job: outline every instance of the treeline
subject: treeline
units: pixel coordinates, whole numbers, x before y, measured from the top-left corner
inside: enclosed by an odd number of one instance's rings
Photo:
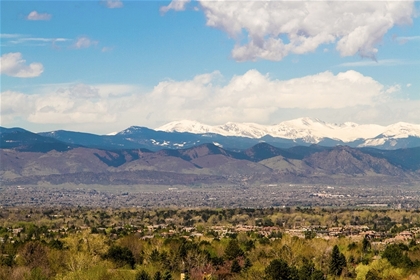
[[[355,223],[383,229],[389,235],[418,226],[419,213],[414,211],[388,211],[316,209],[147,209],[99,209],[70,208],[66,209],[0,209],[0,279],[165,279],[180,279],[181,273],[188,279],[288,279],[292,280],[351,279],[411,279],[420,279],[420,246],[415,237],[405,242],[385,245],[373,238],[349,237],[318,238],[310,231],[301,238],[287,234],[285,229],[299,225],[343,225]],[[217,232],[213,226],[229,226],[238,225],[277,226],[278,230],[265,234],[257,230],[242,232]]]
[[[288,228],[316,226],[325,227],[334,227],[350,225],[359,225],[368,226],[370,229],[394,234],[413,227],[420,227],[420,210],[363,209],[308,208],[295,207],[254,209],[250,208],[228,209],[188,209],[178,208],[156,209],[133,208],[129,209],[91,209],[86,207],[64,208],[45,209],[39,208],[30,209],[16,208],[0,208],[0,237],[1,235],[1,227],[15,227],[37,225],[35,226],[59,229],[65,227],[70,228],[86,226],[90,227],[103,228],[122,226],[129,224],[141,228],[151,225],[166,224],[176,226],[190,226],[235,225],[241,224],[263,226],[278,226],[286,229]]]

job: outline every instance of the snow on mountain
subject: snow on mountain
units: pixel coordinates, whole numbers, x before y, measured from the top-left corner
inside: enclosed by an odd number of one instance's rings
[[[387,127],[376,125],[361,125],[354,123],[348,122],[340,124],[327,123],[317,119],[307,118],[300,118],[292,120],[285,121],[278,124],[269,126],[252,123],[237,123],[229,122],[223,125],[212,126],[193,121],[178,121],[169,123],[156,129],[169,132],[188,132],[200,134],[207,133],[213,133],[228,136],[237,136],[253,138],[260,138],[268,135],[281,138],[290,139],[301,139],[309,143],[317,143],[324,138],[330,138],[340,140],[344,142],[350,142],[360,138],[364,139],[373,138],[384,132]]]
[[[173,132],[188,132],[196,134],[213,133],[224,135],[222,130],[217,129],[217,127],[215,127],[199,123],[199,122],[188,120],[184,120],[180,121],[177,121],[171,122],[156,129],[156,130],[160,131]]]
[[[317,119],[305,118],[300,118],[294,120],[286,121],[274,126],[272,126],[269,135],[290,139],[304,139],[311,143],[317,143],[324,138],[328,138],[340,140],[345,142],[349,142],[361,138],[370,138],[376,136],[383,131],[384,127],[377,125],[360,125],[348,122],[343,124],[327,123]]]
[[[398,123],[387,126],[385,131],[380,134],[384,136],[386,137],[399,138],[406,138],[410,136],[419,137],[420,137],[420,125],[401,122],[398,122]]]
[[[115,134],[116,135],[129,135],[137,133],[135,132],[140,132],[147,128],[142,127],[138,126],[132,126],[122,131]]]
[[[420,138],[420,125],[401,122],[394,124],[385,127],[384,131],[375,137],[369,138],[371,139],[366,139],[363,143],[358,146],[360,147],[369,147],[382,146],[387,145],[391,147],[398,147],[399,142],[398,139],[413,137]]]

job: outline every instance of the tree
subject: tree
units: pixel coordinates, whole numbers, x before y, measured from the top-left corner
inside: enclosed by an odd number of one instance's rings
[[[408,247],[406,245],[402,244],[404,246],[402,246],[398,244],[392,244],[387,246],[382,255],[382,257],[388,259],[388,260],[391,264],[392,265],[398,267],[409,267],[413,265],[413,263],[407,255],[403,253],[403,250],[407,249],[408,251]]]
[[[290,269],[288,265],[284,260],[279,259],[275,259],[270,262],[270,263],[265,269],[265,273],[268,279],[273,280],[290,280]]]
[[[31,269],[38,267],[47,267],[48,265],[47,250],[46,246],[41,243],[42,242],[35,241],[31,241],[26,243],[20,251],[20,255],[23,259],[28,267]]]
[[[171,274],[170,271],[166,271],[165,274],[164,274],[162,279],[165,280],[172,280],[173,279]]]
[[[311,280],[324,280],[325,278],[323,272],[319,270],[315,270],[311,276]]]
[[[366,237],[367,236],[365,236],[362,242],[362,246],[363,252],[368,252],[368,251],[371,247],[371,245],[369,241]]]
[[[347,264],[345,256],[342,253],[341,254],[337,245],[336,244],[333,248],[333,250],[331,256],[330,267],[329,265],[330,273],[333,275],[337,276],[341,275],[341,274],[343,270],[346,266]]]
[[[150,276],[146,271],[142,270],[136,274],[135,280],[152,280]]]
[[[315,267],[313,263],[313,262],[307,260],[309,259],[304,258],[303,260],[303,264],[298,273],[299,277],[300,280],[304,280],[311,279],[311,276],[315,270]]]
[[[371,270],[368,271],[365,277],[366,280],[380,280],[382,279],[376,271],[371,269]]]
[[[153,249],[150,255],[150,261],[153,262],[158,262],[160,259],[160,255],[158,250],[157,249]]]
[[[246,271],[250,268],[251,268],[253,264],[252,263],[250,259],[248,258],[246,258],[244,264],[243,270]]]
[[[309,239],[308,240],[312,239],[316,237],[316,232],[311,230],[307,230],[306,232],[305,230],[304,236],[305,234],[305,239]]]
[[[128,248],[119,246],[113,246],[111,247],[110,247],[106,255],[107,258],[110,259],[117,264],[117,266],[121,267],[127,265],[134,269],[135,261],[134,257],[132,253]]]
[[[160,271],[157,271],[154,275],[153,280],[162,280],[162,276]]]
[[[229,260],[232,260],[244,255],[244,254],[243,250],[239,247],[239,244],[237,240],[235,239],[231,239],[228,244],[224,252],[225,258]]]
[[[242,269],[242,268],[237,260],[235,260],[237,259],[233,260],[230,271],[232,272],[230,273],[240,273]]]

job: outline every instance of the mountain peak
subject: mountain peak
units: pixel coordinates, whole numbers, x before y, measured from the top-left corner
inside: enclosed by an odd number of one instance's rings
[[[182,120],[178,121],[174,121],[166,124],[155,129],[158,131],[175,132],[181,132],[200,133],[207,133],[211,132],[212,128],[212,126],[206,125],[196,121],[188,120]]]
[[[376,137],[383,137],[406,138],[410,136],[420,137],[420,125],[405,123],[401,122],[386,127],[372,124],[366,124],[360,125],[353,122],[347,122],[339,124],[333,123],[327,123],[317,118],[303,117],[295,119],[281,122],[275,125],[261,125],[253,123],[242,123],[228,122],[222,125],[213,126],[204,124],[194,121],[187,120],[172,122],[157,128],[157,130],[172,132],[188,132],[198,134],[212,133],[227,136],[233,136],[253,138],[258,139],[268,135],[274,137],[293,140],[301,140],[307,143],[318,143],[325,139],[333,139],[344,142],[351,142],[360,139],[372,139]]]
[[[124,130],[114,134],[115,135],[129,135],[139,133],[141,133],[145,131],[149,131],[150,129],[145,127],[137,126],[132,126]]]

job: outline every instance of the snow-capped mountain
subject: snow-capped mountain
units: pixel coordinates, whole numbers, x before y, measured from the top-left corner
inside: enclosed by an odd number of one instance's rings
[[[383,126],[372,124],[358,124],[350,122],[339,124],[331,123],[327,123],[317,119],[305,118],[300,118],[273,125],[261,125],[253,123],[237,123],[229,122],[223,125],[212,126],[193,121],[178,121],[169,123],[156,129],[157,130],[169,132],[187,132],[199,134],[208,133],[212,133],[227,136],[236,136],[254,138],[261,138],[267,135],[280,138],[289,139],[301,139],[308,143],[318,143],[323,139],[328,138],[345,142],[351,142],[360,139],[372,139],[380,135],[390,138],[406,138],[409,136],[420,137],[420,125],[404,123],[399,123],[387,126]]]
[[[379,149],[394,150],[402,148],[420,147],[420,124],[398,123],[386,126],[365,124],[361,125],[349,122],[338,124],[324,122],[318,119],[302,118],[293,120],[285,121],[275,125],[263,125],[252,123],[237,123],[231,122],[221,125],[212,126],[193,121],[181,121],[169,123],[154,130],[146,127],[132,126],[122,131],[108,135],[97,135],[86,133],[59,130],[51,132],[39,133],[39,135],[53,138],[62,142],[80,146],[104,149],[148,149],[152,150],[167,149],[183,149],[206,143],[215,143],[228,149],[237,150],[243,150],[262,142],[281,148],[286,148],[296,146],[307,146],[314,144],[326,147],[333,147],[339,145],[344,145],[352,147],[373,147]]]
[[[401,122],[387,126],[382,133],[373,138],[367,139],[358,147],[379,147],[388,148],[414,146],[420,145],[420,125],[413,124]]]

